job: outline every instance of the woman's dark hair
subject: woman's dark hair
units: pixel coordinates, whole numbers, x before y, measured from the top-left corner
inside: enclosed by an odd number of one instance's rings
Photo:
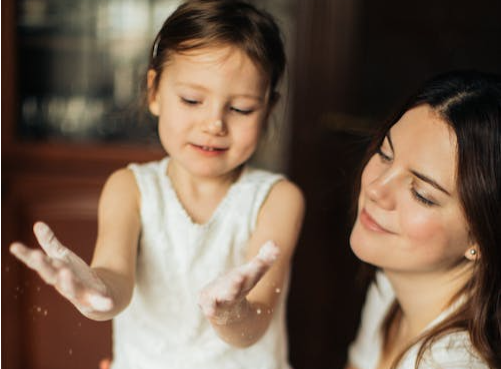
[[[417,339],[413,344],[422,340],[416,364],[416,369],[426,350],[432,346],[433,342],[450,332],[464,330],[468,331],[472,344],[481,357],[493,368],[501,368],[501,192],[501,76],[475,71],[455,71],[440,75],[428,81],[376,135],[368,151],[364,165],[381,144],[387,132],[408,110],[421,105],[429,105],[442,120],[451,127],[457,137],[457,186],[462,207],[468,223],[471,236],[479,248],[479,257],[474,262],[472,277],[457,294],[455,299],[466,295],[465,303],[453,314],[433,329]],[[391,309],[382,328],[387,331],[391,322],[398,316],[399,311],[398,304],[395,309]],[[393,366],[397,365],[405,353],[405,350],[397,359]]]
[[[259,10],[252,5],[240,0],[189,0],[180,5],[167,19],[158,33],[151,49],[150,60],[148,69],[156,71],[156,77],[153,88],[157,87],[164,66],[169,60],[173,53],[180,53],[208,46],[234,46],[245,52],[251,59],[267,76],[270,86],[270,103],[274,103],[279,96],[276,90],[277,85],[284,72],[286,60],[283,43],[280,30],[272,16],[265,11]]]

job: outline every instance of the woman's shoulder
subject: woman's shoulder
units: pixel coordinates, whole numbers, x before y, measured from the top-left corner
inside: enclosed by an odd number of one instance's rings
[[[489,367],[476,351],[473,346],[468,332],[463,330],[458,330],[446,334],[440,337],[433,342],[428,350],[423,357],[423,368],[433,368],[437,367],[441,368],[468,369],[488,369]]]

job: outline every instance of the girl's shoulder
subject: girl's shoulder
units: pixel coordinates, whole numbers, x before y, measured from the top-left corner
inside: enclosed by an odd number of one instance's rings
[[[283,174],[269,171],[252,167],[246,167],[242,176],[242,182],[252,186],[257,185],[267,188],[266,200],[265,203],[276,203],[284,207],[296,204],[304,204],[305,201],[303,193],[299,186],[290,180]]]
[[[284,196],[290,196],[303,198],[302,192],[300,188],[283,174],[262,169],[250,166],[246,166],[241,177],[240,182],[252,185],[265,183],[269,183],[272,187],[270,192]]]

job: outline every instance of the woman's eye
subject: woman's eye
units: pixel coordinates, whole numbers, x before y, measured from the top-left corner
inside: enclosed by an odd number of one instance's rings
[[[391,162],[392,158],[388,155],[383,152],[381,148],[380,146],[376,152],[379,157],[380,157],[382,161],[387,162]]]
[[[251,109],[241,109],[234,107],[230,107],[231,110],[239,114],[246,115],[248,115],[252,113],[254,111]]]
[[[437,204],[422,195],[417,191],[415,189],[411,189],[412,194],[415,199],[423,204],[427,206],[432,206]]]
[[[191,105],[195,105],[199,104],[199,101],[197,100],[190,99],[182,97],[181,96],[181,100],[184,104]]]

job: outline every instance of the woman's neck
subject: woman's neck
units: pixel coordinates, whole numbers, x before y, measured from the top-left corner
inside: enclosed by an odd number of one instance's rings
[[[399,329],[400,335],[406,338],[410,341],[418,337],[428,325],[440,315],[449,305],[455,296],[470,278],[472,273],[471,266],[465,263],[460,263],[462,264],[446,272],[440,273],[407,273],[385,270],[385,272],[392,285],[401,310],[401,316],[399,320]]]

